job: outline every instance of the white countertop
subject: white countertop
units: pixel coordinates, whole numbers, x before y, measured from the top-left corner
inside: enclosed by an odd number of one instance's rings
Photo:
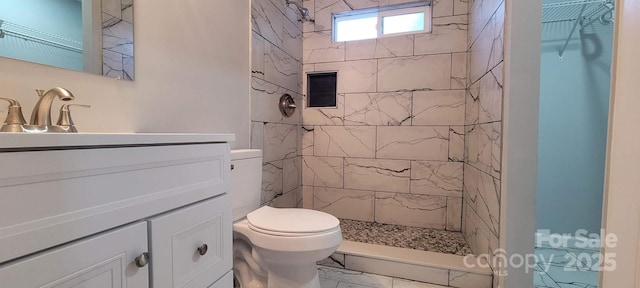
[[[84,146],[111,146],[167,144],[196,143],[229,142],[235,140],[235,134],[229,134],[162,133],[32,133],[8,133],[0,132],[0,150],[17,150],[21,149],[73,147]]]

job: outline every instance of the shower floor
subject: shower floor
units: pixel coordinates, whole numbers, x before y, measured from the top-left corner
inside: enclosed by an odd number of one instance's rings
[[[403,226],[399,225],[365,222],[352,220],[340,219],[341,227],[344,240],[365,243],[382,245],[426,251],[464,256],[472,253],[462,234],[458,232],[447,231],[434,229]]]

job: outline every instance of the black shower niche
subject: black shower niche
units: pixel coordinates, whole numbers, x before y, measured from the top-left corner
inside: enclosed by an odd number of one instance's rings
[[[337,103],[336,99],[337,93],[337,72],[321,72],[317,73],[307,73],[307,107],[314,108],[337,108]]]

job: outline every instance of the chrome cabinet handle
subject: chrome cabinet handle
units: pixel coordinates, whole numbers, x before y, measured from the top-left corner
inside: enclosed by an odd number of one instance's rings
[[[136,266],[140,268],[144,267],[148,264],[149,260],[149,255],[146,251],[135,258],[135,262]]]
[[[201,245],[201,246],[197,248],[198,253],[202,256],[204,256],[208,251],[208,245],[206,244],[205,244]]]

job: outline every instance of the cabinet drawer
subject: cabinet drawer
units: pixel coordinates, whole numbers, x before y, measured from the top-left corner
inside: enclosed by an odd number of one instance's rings
[[[150,237],[151,269],[152,284],[154,288],[172,287],[194,287],[199,288],[209,286],[232,268],[232,234],[231,203],[228,195],[223,195],[148,220]],[[205,246],[207,250],[199,249]]]
[[[114,231],[107,232],[54,249],[37,254],[14,262],[10,262],[0,267],[0,287],[36,288],[89,287],[138,288],[149,287],[149,274],[148,265],[141,268],[137,267],[134,262],[137,256],[147,251],[147,227],[143,221]]]
[[[228,192],[229,162],[229,144],[195,144],[187,145],[113,148],[1,153],[2,163],[11,163],[16,165],[0,165],[0,247],[10,247],[0,250],[0,263],[110,229]]]

